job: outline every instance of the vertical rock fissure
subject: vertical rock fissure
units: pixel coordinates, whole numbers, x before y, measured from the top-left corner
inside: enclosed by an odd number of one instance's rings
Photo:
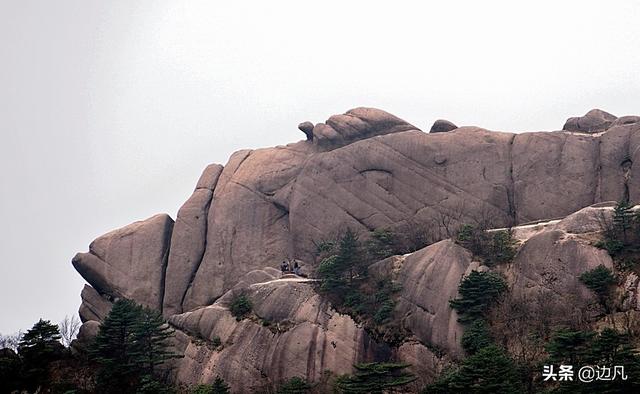
[[[597,150],[595,168],[596,173],[595,176],[596,185],[595,185],[593,194],[592,203],[593,204],[601,201],[602,197],[601,187],[602,177],[602,158],[601,160],[602,152],[602,142],[601,137],[598,137]]]
[[[180,313],[184,312],[183,308],[184,302],[189,289],[190,289],[197,273],[204,258],[205,253],[207,249],[208,229],[208,220],[204,220],[204,233],[203,246],[197,263],[194,267],[192,271],[187,285],[185,288],[181,297],[179,306],[180,308]],[[208,219],[209,210],[213,202],[213,189],[215,189],[215,184],[212,189],[212,197],[208,201],[208,202],[205,206],[204,214]]]
[[[511,138],[509,142],[508,154],[509,168],[509,185],[507,189],[507,194],[509,214],[511,221],[510,225],[512,226],[517,224],[517,215],[515,199],[515,184],[513,170],[513,148],[516,136],[518,136],[515,133]]]
[[[160,290],[159,301],[159,312],[162,313],[164,308],[165,282],[166,284],[166,273],[168,265],[168,261],[171,248],[171,243],[174,225],[175,223],[174,221],[170,221],[168,227],[165,231],[164,237],[166,237],[165,241],[168,245],[162,257],[162,271],[159,292]]]

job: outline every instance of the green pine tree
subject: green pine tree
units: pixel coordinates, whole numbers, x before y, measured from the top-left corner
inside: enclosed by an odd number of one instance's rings
[[[487,272],[472,271],[461,283],[459,287],[460,298],[456,299],[450,301],[450,306],[458,311],[459,317],[459,321],[463,323],[470,323],[478,319],[483,319],[490,305],[497,300],[502,293],[507,289],[506,283],[502,277],[495,273]]]
[[[371,237],[367,244],[367,250],[373,261],[381,260],[394,254],[394,248],[395,240],[393,232],[388,229],[380,228],[382,229],[377,229],[371,233]]]
[[[605,309],[606,312],[609,312],[609,302],[611,294],[611,288],[616,282],[616,278],[611,270],[603,265],[599,265],[594,269],[584,272],[579,278],[587,287],[595,293],[599,301]]]
[[[99,366],[97,384],[99,391],[107,393],[138,392],[161,392],[166,390],[165,386],[156,380],[154,375],[157,366],[172,358],[178,356],[168,350],[169,345],[168,341],[173,332],[162,319],[159,313],[141,306],[130,300],[123,299],[116,302],[101,326],[98,334],[90,351],[91,356]]]
[[[476,353],[463,361],[459,368],[445,373],[435,382],[425,388],[424,394],[432,394],[464,393],[473,394],[507,394],[523,392],[521,383],[516,365],[512,359],[501,349],[493,344],[482,348]]]
[[[230,394],[230,388],[226,383],[221,377],[217,376],[213,384],[202,384],[198,385],[189,392],[192,394]]]
[[[308,393],[311,387],[305,380],[299,377],[293,377],[280,386],[277,391],[277,394],[301,394]]]
[[[626,244],[628,240],[628,235],[629,231],[633,226],[634,214],[632,210],[632,206],[629,202],[625,200],[620,200],[614,208],[613,217],[613,223],[616,230],[618,234],[622,234],[622,241]]]
[[[371,394],[378,394],[396,392],[402,392],[402,388],[408,384],[416,380],[416,376],[404,370],[411,364],[399,363],[390,363],[366,363],[355,365],[356,371],[354,375],[348,375],[340,377],[336,382],[336,387],[341,393],[350,394],[366,393]]]
[[[40,319],[31,329],[26,332],[19,343],[18,352],[23,362],[23,369],[24,380],[28,389],[32,390],[36,388],[46,381],[47,377],[49,363],[61,355],[63,347],[60,341],[61,337],[58,326],[47,320]]]

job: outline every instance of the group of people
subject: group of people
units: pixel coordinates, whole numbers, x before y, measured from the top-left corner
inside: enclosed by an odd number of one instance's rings
[[[283,275],[290,273],[294,273],[296,275],[301,276],[301,268],[297,261],[295,260],[294,259],[293,263],[290,261],[283,261],[281,264],[281,271]]]

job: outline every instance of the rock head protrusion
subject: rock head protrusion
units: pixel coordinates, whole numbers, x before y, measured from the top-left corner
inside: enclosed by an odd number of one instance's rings
[[[434,133],[447,132],[454,130],[458,128],[455,124],[447,120],[441,119],[439,119],[435,121],[430,130],[430,133]]]
[[[592,109],[583,116],[581,117],[572,117],[568,119],[563,127],[564,131],[591,133],[596,133],[606,131],[617,119],[617,117],[600,109]]]

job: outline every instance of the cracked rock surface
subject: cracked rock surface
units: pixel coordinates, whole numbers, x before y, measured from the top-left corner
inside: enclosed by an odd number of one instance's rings
[[[464,273],[477,265],[468,252],[448,239],[401,258],[402,299],[396,311],[412,334],[411,340],[392,350],[374,342],[350,317],[338,314],[315,293],[312,282],[278,280],[281,261],[298,258],[304,272],[312,275],[318,263],[315,256],[316,244],[348,228],[365,237],[370,230],[385,227],[402,234],[412,228],[433,226],[444,214],[452,218],[451,227],[489,217],[493,227],[522,226],[515,230],[524,245],[505,275],[523,297],[537,291],[557,293],[573,289],[578,304],[591,302],[574,277],[597,264],[611,265],[606,256],[575,237],[583,230],[597,227],[598,205],[581,212],[582,208],[627,197],[634,201],[640,200],[640,173],[634,163],[640,159],[640,122],[633,116],[617,118],[598,110],[566,123],[564,131],[513,134],[466,126],[436,133],[425,133],[401,119],[377,109],[358,108],[311,127],[305,123],[306,140],[284,146],[235,152],[225,166],[214,164],[205,169],[193,193],[179,211],[175,223],[168,215],[158,215],[103,235],[72,260],[75,268],[90,284],[82,292],[83,337],[90,337],[116,298],[126,297],[161,311],[179,331],[179,344],[186,357],[177,363],[177,377],[185,382],[212,381],[218,373],[239,390],[290,376],[305,376],[315,381],[325,368],[339,373],[348,372],[353,362],[374,359],[391,351],[397,357],[424,363],[423,376],[431,376],[443,365],[431,349],[444,349],[451,358],[459,357],[461,329],[454,312],[448,306]],[[235,321],[227,310],[228,297],[241,289],[248,291],[256,307],[256,318],[288,323],[279,331],[256,320]],[[223,350],[210,349],[203,341],[218,336],[224,344]],[[529,222],[564,218],[568,219],[538,226]]]

